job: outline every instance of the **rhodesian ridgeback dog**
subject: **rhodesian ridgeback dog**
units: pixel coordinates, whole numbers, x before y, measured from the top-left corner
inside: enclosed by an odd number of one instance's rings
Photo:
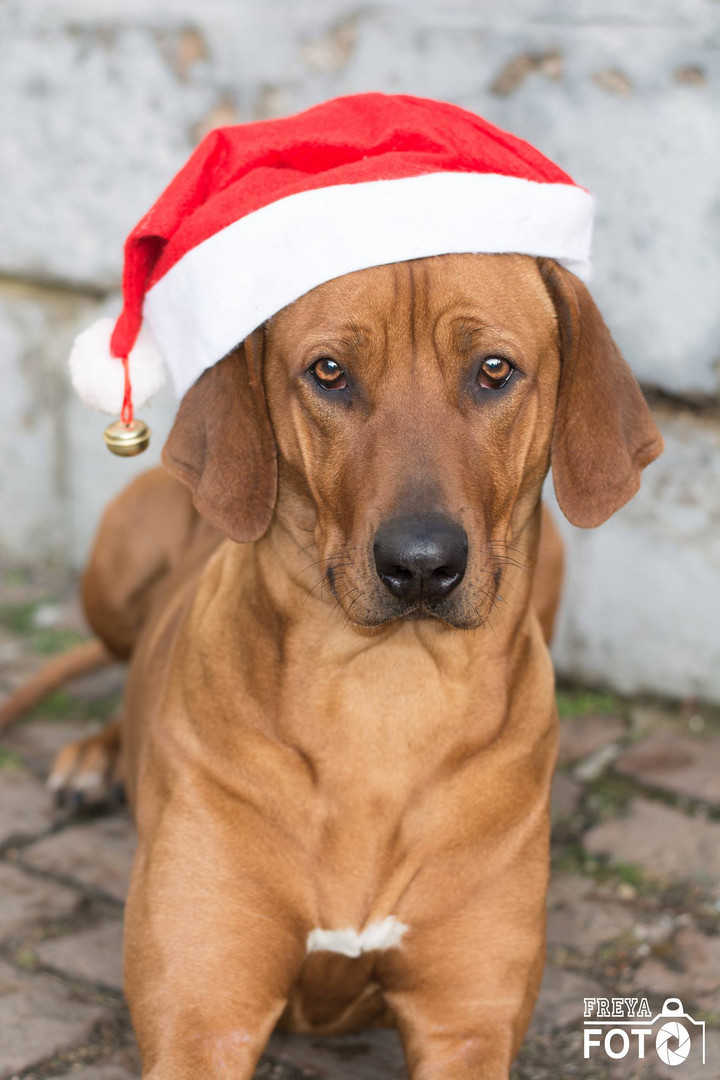
[[[558,739],[553,674],[546,642],[556,607],[561,548],[541,505],[541,488],[551,462],[559,507],[579,527],[597,526],[637,492],[640,472],[663,447],[643,397],[584,285],[551,260],[511,255],[448,255],[368,269],[325,283],[284,309],[196,382],[183,400],[164,451],[164,467],[136,480],[107,510],[83,584],[88,619],[109,652],[131,661],[121,726],[60,755],[50,781],[56,788],[70,788],[90,770],[114,770],[117,751],[139,835],[126,913],[126,990],[147,1080],[248,1080],[277,1023],[299,1032],[336,1033],[376,1024],[397,1024],[413,1080],[505,1080],[534,1008],[543,966],[549,851],[549,795]]]

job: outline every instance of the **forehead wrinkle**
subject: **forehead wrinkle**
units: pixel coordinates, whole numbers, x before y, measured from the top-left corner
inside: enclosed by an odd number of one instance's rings
[[[382,368],[384,372],[387,368],[389,359],[389,342],[390,338],[389,327],[389,321],[388,316],[386,313],[380,321],[380,325],[382,334],[382,348],[381,352],[382,358]]]
[[[416,372],[417,360],[417,333],[416,320],[417,316],[416,309],[417,298],[415,280],[415,268],[412,262],[407,262],[409,289],[409,318],[410,340],[410,372],[414,376]]]
[[[388,346],[399,343],[404,349],[408,330],[412,333],[412,300],[414,287],[412,277],[411,263],[407,261],[392,264],[393,296],[389,303],[383,305],[384,309],[384,315],[387,328]]]
[[[450,325],[449,329],[455,346],[464,354],[470,353],[476,347],[493,347],[510,349],[524,355],[528,348],[530,335],[526,332],[529,327],[535,328],[535,322],[527,323],[520,312],[511,327],[502,320],[488,321],[475,314],[459,313],[449,320]],[[436,319],[436,327],[445,314],[450,310],[450,306]]]
[[[372,337],[371,329],[351,320],[332,333],[332,339],[352,352],[359,352],[364,348]]]
[[[435,324],[437,320],[433,315],[434,302],[436,298],[436,277],[432,260],[420,259],[408,262],[410,290],[410,317],[409,322],[411,355],[410,368],[411,374],[416,374],[418,366],[427,352],[428,345],[437,358],[437,350],[435,340]]]
[[[433,347],[436,352],[441,351],[441,344],[440,340],[443,327],[440,325],[448,314],[458,307],[457,302],[451,302],[439,310],[436,314],[434,318],[431,330],[431,335]],[[472,324],[474,320],[467,316],[462,315],[458,315],[453,318],[448,320],[451,324],[451,329],[454,323],[460,323],[460,331],[461,335],[468,335],[473,331]],[[466,343],[463,341],[461,347]]]
[[[451,329],[460,349],[465,352],[470,352],[478,339],[486,332],[487,327],[483,324],[474,319],[464,316],[459,316],[452,320],[451,325]]]
[[[518,335],[497,324],[484,323],[471,318],[462,317],[453,328],[454,332],[454,338],[460,351],[469,356],[476,348],[485,349],[489,348],[508,349],[513,352],[524,353],[522,342],[522,334]]]
[[[402,264],[396,263],[381,267],[382,277],[378,279],[379,286],[374,288],[365,294],[363,299],[371,321],[371,329],[369,335],[370,347],[367,354],[367,360],[371,358],[379,373],[386,374],[392,364],[392,358],[398,351],[398,339],[401,338],[404,320],[400,314],[404,302],[403,275]]]
[[[379,305],[374,305],[376,317],[373,321],[372,326],[365,326],[352,322],[348,326],[350,336],[348,340],[349,350],[355,357],[359,357],[363,361],[377,366],[381,374],[386,370],[388,361],[388,315],[379,309]]]

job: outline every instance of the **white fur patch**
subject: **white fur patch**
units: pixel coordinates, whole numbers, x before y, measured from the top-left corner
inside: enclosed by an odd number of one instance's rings
[[[83,402],[92,408],[114,415],[120,415],[124,393],[124,373],[122,361],[111,354],[110,340],[114,325],[113,320],[106,317],[97,321],[76,337],[69,359],[71,379],[74,387]],[[162,357],[147,327],[143,325],[134,347],[129,354],[129,372],[131,381],[133,406],[138,409],[153,396],[166,381],[166,372]]]
[[[307,953],[323,951],[332,952],[352,958],[356,958],[367,952],[397,947],[408,928],[392,915],[383,920],[369,924],[361,933],[351,929],[335,930],[314,929],[307,935]]]

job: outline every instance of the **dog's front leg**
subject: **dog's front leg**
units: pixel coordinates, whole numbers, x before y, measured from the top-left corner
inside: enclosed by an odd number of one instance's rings
[[[546,852],[544,843],[525,860],[520,859],[514,870],[471,890],[470,894],[456,899],[457,907],[448,911],[454,889],[456,896],[462,887],[460,874],[445,882],[445,906],[429,920],[419,914],[414,928],[411,912],[400,914],[409,927],[400,948],[387,953],[379,970],[387,1000],[396,1016],[412,1080],[508,1080],[510,1066],[521,1044],[532,1013],[540,983],[545,951]]]
[[[143,1061],[143,1080],[249,1080],[275,1024],[281,1014],[305,953],[304,934],[297,914],[291,915],[287,896],[280,896],[264,884],[258,839],[244,834],[213,833],[206,820],[200,827],[188,820],[167,822],[150,843],[140,843],[133,872],[125,923],[125,974],[126,994]]]

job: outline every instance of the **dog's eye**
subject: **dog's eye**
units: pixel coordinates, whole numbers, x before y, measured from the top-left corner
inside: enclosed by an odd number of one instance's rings
[[[482,362],[477,377],[478,385],[484,389],[498,389],[506,384],[514,372],[514,367],[506,358],[494,357],[488,357]]]
[[[340,390],[347,388],[347,378],[342,368],[335,360],[328,356],[324,356],[315,361],[310,369],[317,383],[325,390]]]

